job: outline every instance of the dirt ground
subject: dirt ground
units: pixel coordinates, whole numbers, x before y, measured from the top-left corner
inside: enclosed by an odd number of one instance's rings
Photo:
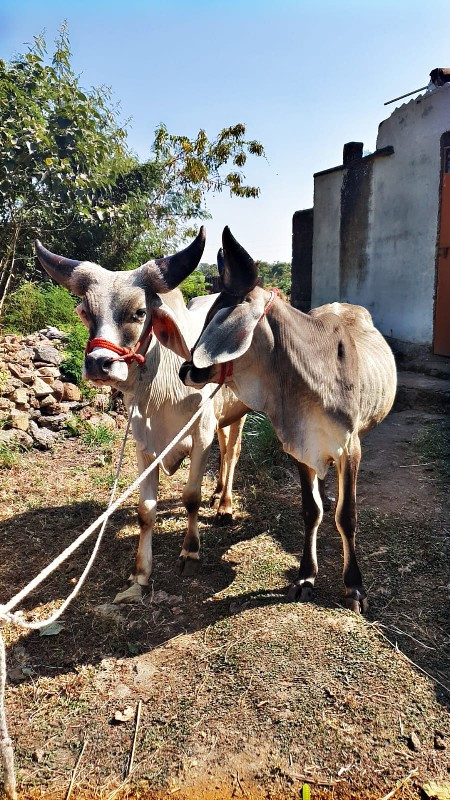
[[[394,798],[414,800],[429,781],[448,782],[449,740],[446,646],[446,594],[448,590],[448,469],[444,418],[407,411],[392,414],[364,443],[359,492],[359,558],[371,605],[366,620],[342,609],[341,546],[331,511],[326,514],[319,536],[319,575],[313,604],[287,604],[285,589],[295,574],[302,538],[299,486],[292,464],[284,460],[269,472],[258,469],[246,444],[236,482],[234,524],[228,528],[215,527],[213,509],[202,507],[203,563],[196,579],[179,578],[175,567],[185,525],[180,496],[186,473],[184,466],[172,479],[163,479],[154,545],[154,573],[150,590],[141,603],[131,606],[112,606],[113,595],[124,587],[134,559],[137,541],[135,499],[115,514],[88,582],[65,616],[63,629],[55,635],[27,634],[13,626],[3,629],[8,647],[7,714],[15,751],[20,798],[64,799],[83,745],[71,798],[196,798],[200,800],[308,798],[307,783],[312,800]],[[68,439],[52,453],[24,453],[16,467],[0,470],[2,565],[1,603],[10,598],[104,509],[113,467],[77,439]],[[79,577],[90,548],[90,541],[24,603],[42,616],[61,603]],[[125,779],[135,728],[135,708],[142,701],[132,774]],[[131,444],[121,481],[123,487],[136,475]],[[213,488],[213,463],[205,485],[205,500]],[[116,712],[127,710],[128,722],[113,722]]]

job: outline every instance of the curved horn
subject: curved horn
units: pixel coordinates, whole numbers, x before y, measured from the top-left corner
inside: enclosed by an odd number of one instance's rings
[[[206,234],[204,226],[202,226],[195,240],[186,248],[174,255],[149,261],[140,268],[143,271],[145,278],[152,282],[152,287],[155,292],[164,293],[178,286],[198,265],[202,256],[205,244]]]
[[[223,231],[222,237],[224,261],[223,271],[221,275],[222,281],[225,291],[232,295],[239,296],[251,290],[256,285],[258,278],[258,272],[257,267],[254,261],[244,248],[239,244],[232,234],[228,226],[226,226]]]
[[[80,294],[76,287],[76,283],[73,276],[74,271],[82,262],[57,255],[48,250],[42,245],[40,241],[36,239],[34,244],[36,255],[40,263],[51,277],[57,282],[75,294]]]

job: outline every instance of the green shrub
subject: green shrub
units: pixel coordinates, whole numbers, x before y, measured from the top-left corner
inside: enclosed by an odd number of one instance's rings
[[[70,328],[68,328],[68,337],[65,343],[63,354],[63,360],[60,367],[61,372],[65,378],[73,383],[78,384],[82,383],[82,370],[85,354],[86,343],[88,338],[88,332],[84,325],[76,319],[73,319]]]
[[[1,323],[3,331],[15,333],[30,334],[48,325],[53,325],[63,328],[74,323],[74,309],[77,302],[65,288],[46,281],[42,283],[34,283],[27,280],[6,297]]]
[[[48,325],[53,325],[61,329],[69,335],[63,353],[64,358],[61,367],[61,372],[66,379],[77,384],[81,383],[82,370],[85,348],[88,337],[88,333],[85,327],[79,320],[74,312],[75,307],[78,301],[64,288],[49,282],[37,283],[28,281],[23,283],[6,298],[4,309],[4,313],[1,321],[2,331],[23,334],[29,334],[39,330]]]
[[[197,269],[183,281],[179,287],[183,294],[185,302],[187,303],[194,297],[208,294],[206,286],[206,280],[204,274]]]
[[[86,447],[90,449],[98,452],[101,465],[111,463],[113,455],[113,445],[119,435],[117,431],[102,423],[97,424],[93,424],[86,420],[81,419],[74,415],[66,421],[66,432],[68,436],[78,436]]]

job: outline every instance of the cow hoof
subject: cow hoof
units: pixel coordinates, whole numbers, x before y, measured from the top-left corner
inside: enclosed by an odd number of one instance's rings
[[[233,520],[233,518],[232,513],[222,513],[218,512],[216,515],[215,520],[215,524],[222,527],[223,526],[227,526],[231,524]]]
[[[141,602],[142,598],[143,587],[137,583],[132,583],[127,589],[123,591],[118,593],[115,597],[113,601],[114,604],[128,604],[137,603]]]
[[[289,588],[287,597],[290,602],[311,602],[313,598],[313,594],[314,588],[312,584],[308,582],[300,583],[295,581]]]
[[[200,566],[200,559],[194,559],[183,556],[180,556],[178,560],[178,573],[184,577],[192,577],[196,576],[199,570]]]
[[[368,602],[367,597],[362,595],[360,591],[355,591],[352,595],[345,598],[344,601],[344,607],[358,614],[366,614],[368,610]]]
[[[214,493],[210,498],[209,503],[209,507],[212,508],[213,508],[218,501],[219,501],[220,495]]]

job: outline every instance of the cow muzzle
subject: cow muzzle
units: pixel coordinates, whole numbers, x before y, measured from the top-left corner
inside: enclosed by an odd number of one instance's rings
[[[199,388],[203,388],[207,384],[211,382],[211,374],[212,368],[210,367],[200,369],[195,367],[192,362],[184,362],[179,371],[179,376],[184,385]]]
[[[113,358],[110,351],[102,348],[96,348],[88,354],[86,354],[83,369],[83,378],[98,383],[102,383],[106,385],[120,383],[124,383],[128,377],[128,364],[123,361],[119,361]]]

